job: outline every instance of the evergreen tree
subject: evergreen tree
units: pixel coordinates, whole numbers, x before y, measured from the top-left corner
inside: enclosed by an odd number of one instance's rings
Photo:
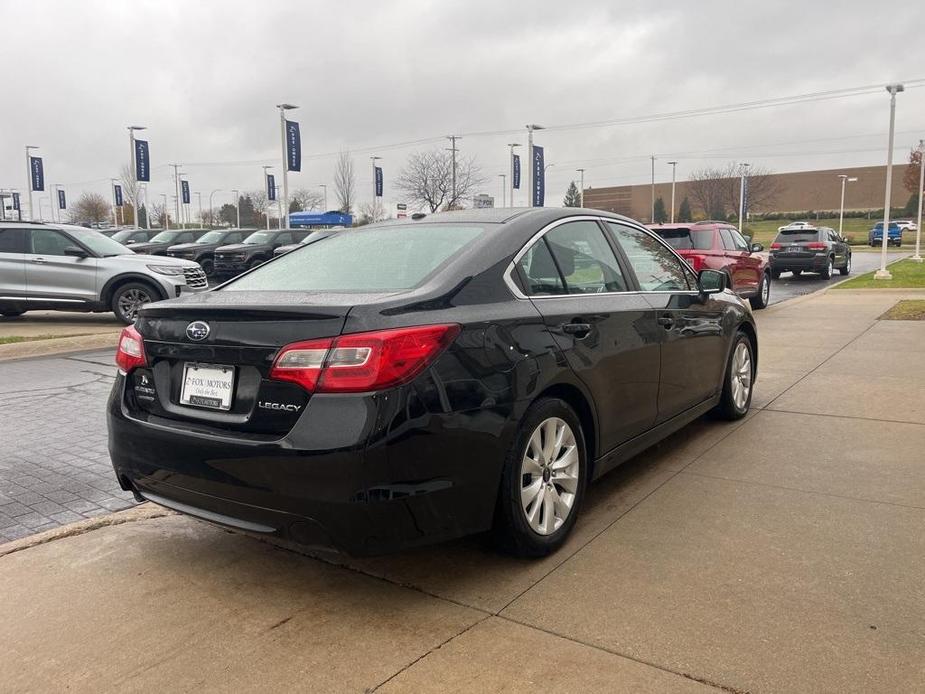
[[[565,207],[581,207],[581,196],[575,181],[572,181],[567,190],[563,203]]]
[[[919,198],[919,194],[913,193],[908,200],[906,205],[903,211],[903,214],[910,217],[914,217],[918,214]]]
[[[654,223],[659,224],[665,223],[668,219],[668,214],[667,214],[664,201],[662,197],[658,197],[655,201],[654,206]]]
[[[678,213],[677,220],[681,222],[693,222],[692,215],[689,199],[686,196],[682,201]]]

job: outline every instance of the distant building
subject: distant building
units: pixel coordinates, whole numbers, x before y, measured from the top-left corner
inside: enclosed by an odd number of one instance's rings
[[[857,177],[859,181],[847,184],[845,203],[845,210],[865,210],[882,208],[884,203],[886,166],[870,166],[838,169],[771,174],[780,184],[780,191],[773,202],[762,207],[750,205],[749,213],[820,211],[838,211],[840,204],[841,184],[838,174]],[[586,188],[584,192],[585,207],[616,212],[644,222],[650,222],[652,194],[651,183],[597,188]],[[904,207],[910,195],[901,182],[907,162],[894,163],[892,185],[892,207]],[[687,181],[678,181],[676,185],[675,202],[677,210],[684,198],[688,198],[695,217],[704,217],[694,196],[690,194]],[[671,181],[656,183],[656,197],[661,197],[670,211]]]
[[[494,197],[483,193],[474,196],[472,200],[473,206],[475,208],[494,208]]]

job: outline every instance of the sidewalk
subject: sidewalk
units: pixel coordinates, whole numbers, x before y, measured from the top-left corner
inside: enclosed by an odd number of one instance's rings
[[[752,415],[737,424],[702,419],[594,484],[575,532],[563,551],[542,561],[519,561],[496,555],[475,538],[372,560],[316,558],[145,506],[104,519],[127,522],[95,528],[98,518],[33,547],[36,537],[0,547],[0,691],[170,691],[607,692],[891,692],[920,690],[925,676],[925,323],[876,320],[906,293],[829,291],[759,311],[760,367]]]

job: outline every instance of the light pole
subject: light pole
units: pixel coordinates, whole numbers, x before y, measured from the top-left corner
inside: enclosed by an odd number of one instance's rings
[[[130,136],[130,147],[131,151],[130,166],[132,171],[133,189],[133,216],[134,228],[140,228],[138,222],[139,215],[138,192],[138,183],[136,161],[135,144],[134,131],[146,130],[146,126],[127,126]],[[166,206],[165,208],[165,216],[166,214]]]
[[[174,170],[176,204],[175,213],[175,218],[179,224],[181,223],[180,194],[180,190],[179,167],[182,165],[176,164],[169,164]]]
[[[323,212],[328,212],[327,199],[327,184],[316,184],[323,189]]]
[[[286,111],[298,108],[297,106],[287,103],[277,104],[280,115],[282,158],[282,164],[283,194],[281,202],[281,208],[285,210],[286,228],[290,228],[289,219],[288,180],[288,159],[287,148],[286,125]]]
[[[199,225],[201,226],[203,222],[201,198],[201,192],[196,191],[195,195],[197,196],[198,209],[198,213]]]
[[[234,202],[236,210],[236,228],[241,229],[240,214],[240,206],[239,208],[240,199],[239,190],[235,189],[231,191],[234,195]]]
[[[503,173],[498,175],[502,180],[502,207],[506,207],[506,179],[507,175]]]
[[[671,194],[670,217],[670,223],[675,223],[675,200],[676,178],[676,169],[677,161],[671,161],[667,163],[672,166],[672,179]]]
[[[886,269],[887,261],[887,250],[891,200],[892,172],[892,165],[895,129],[895,118],[896,94],[905,90],[903,84],[892,84],[885,87],[890,95],[890,120],[887,159],[887,167],[885,191],[885,201],[883,225],[881,256],[881,264],[879,269],[874,275],[874,279],[888,280],[892,278],[891,273]]]
[[[738,230],[741,235],[742,233],[744,220],[743,219],[745,212],[745,183],[747,175],[747,171],[750,165],[751,164],[746,163],[741,164],[740,187],[740,200],[739,211]]]
[[[370,156],[372,171],[372,201],[371,208],[372,218],[369,223],[375,223],[378,209],[378,202],[376,194],[376,161],[382,158],[378,156]],[[455,187],[455,181],[454,183],[454,189]]]
[[[147,201],[148,187],[147,183],[143,183],[139,186],[142,192],[142,196],[146,209],[144,229],[150,229],[151,225],[150,218],[150,211],[147,207]],[[121,218],[124,224],[124,212]]]
[[[168,230],[170,229],[169,222],[169,216],[167,207],[168,203],[168,198],[167,194],[160,194],[163,199],[164,229]]]
[[[49,191],[50,215],[52,224],[57,222],[56,215],[56,192],[57,184],[49,184]]]
[[[28,195],[29,217],[30,222],[34,219],[33,214],[33,198],[32,194],[33,190],[32,181],[31,150],[40,148],[37,146],[32,146],[28,145],[25,147],[27,170],[27,187]]]
[[[40,220],[38,220],[42,222],[46,221],[44,219],[43,204],[48,198],[41,197],[39,200],[39,214]]]
[[[925,140],[920,139],[918,149],[920,160],[920,172],[918,188],[918,196],[919,194],[917,221],[915,253],[912,258],[913,261],[919,263],[923,262],[920,252],[920,243],[922,222],[923,194],[923,188],[925,188]]]
[[[535,183],[533,175],[533,131],[545,129],[544,126],[533,124],[526,125],[528,136],[528,143],[527,148],[529,177],[528,178],[529,183],[528,190],[528,206],[533,208],[534,194],[534,189]]]
[[[112,210],[112,218],[114,227],[118,226],[117,215],[117,210],[115,194],[115,187],[117,179],[111,177],[111,188]]]
[[[650,223],[654,223],[655,199],[655,163],[656,159],[655,155],[650,155],[651,163],[651,200]]]
[[[844,173],[837,176],[841,179],[840,213],[839,218],[839,230],[838,228],[839,237],[843,237],[843,221],[845,201],[846,183],[851,182],[855,182],[859,179],[856,177],[850,177]]]
[[[519,143],[509,143],[508,146],[510,150],[510,159],[509,163],[510,171],[510,207],[514,207],[514,166],[514,148],[521,146]]]
[[[580,184],[579,193],[580,203],[580,207],[584,208],[584,178],[585,168],[580,168],[575,171],[580,173]]]
[[[268,174],[268,170],[274,167],[267,165],[262,166],[264,175],[264,191],[266,195],[269,191]],[[270,229],[269,215],[270,203],[269,199],[267,199],[267,203],[265,208],[265,212],[266,230]]]
[[[451,151],[452,158],[451,167],[451,192],[452,196],[451,201],[451,205],[454,209],[457,204],[457,151],[456,141],[462,137],[460,136],[453,135],[445,137],[451,141],[451,148],[447,151]]]
[[[213,197],[215,193],[224,191],[221,189],[217,189],[210,192],[209,199],[210,220],[209,227],[211,230],[214,226],[214,215]]]

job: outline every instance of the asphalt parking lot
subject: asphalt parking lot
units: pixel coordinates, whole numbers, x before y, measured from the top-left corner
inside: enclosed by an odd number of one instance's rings
[[[775,304],[800,296],[810,294],[847,279],[838,272],[828,279],[823,279],[819,274],[807,273],[796,276],[789,272],[785,272],[779,279],[773,281],[771,290],[770,303]],[[880,254],[866,251],[857,251],[852,254],[852,272],[850,276],[854,276],[878,269],[880,264]],[[910,252],[890,249],[888,262],[893,262],[911,254]]]
[[[175,515],[142,518],[30,547],[18,546],[0,559],[0,641],[0,691],[141,691],[169,680],[178,691],[220,690],[230,682],[243,692],[291,687],[294,681],[313,691],[560,691],[891,692],[920,690],[925,677],[925,532],[925,370],[912,355],[925,356],[921,324],[876,320],[902,294],[837,291],[758,312],[762,349],[752,415],[737,424],[701,419],[592,486],[576,531],[560,553],[537,562],[499,556],[476,538],[370,560],[296,553]],[[100,449],[49,423],[30,444],[37,467],[50,468],[69,447],[102,484],[107,464]],[[60,408],[95,416],[108,388],[104,355],[79,355],[83,381],[69,383],[75,398]],[[24,404],[2,400],[2,422],[15,406],[36,419],[42,405],[59,399],[53,381],[76,364],[44,361],[43,378]],[[907,366],[898,374],[894,364],[901,355]]]

